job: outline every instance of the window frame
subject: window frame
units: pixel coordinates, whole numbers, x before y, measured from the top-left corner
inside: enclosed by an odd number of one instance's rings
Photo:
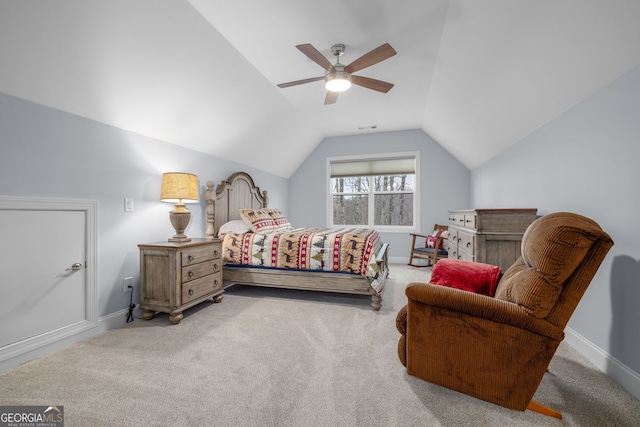
[[[374,229],[379,232],[392,233],[397,233],[418,232],[420,229],[420,151],[411,151],[409,152],[400,152],[360,155],[354,155],[327,157],[326,162],[326,200],[327,226],[331,228],[336,227],[364,227]],[[333,195],[331,181],[331,164],[337,162],[351,162],[405,158],[410,157],[415,158],[415,173],[413,197],[413,226],[385,225],[374,225],[374,206],[376,194],[386,194],[383,192],[375,192],[372,185],[368,193],[362,193],[369,195],[368,207],[369,206],[368,224],[352,224],[344,225],[340,224],[336,225],[333,222]]]

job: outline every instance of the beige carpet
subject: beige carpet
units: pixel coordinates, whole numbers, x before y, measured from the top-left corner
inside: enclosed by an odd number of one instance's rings
[[[446,426],[639,426],[640,403],[586,361],[566,344],[562,344],[536,395],[536,400],[560,410],[565,418],[561,421],[528,411],[520,412],[499,407],[408,376],[396,356],[398,334],[395,328],[395,313],[406,301],[403,288],[408,282],[426,280],[430,271],[393,264],[381,312],[371,311],[368,297],[245,287],[230,287],[220,304],[206,303],[187,311],[180,325],[171,325],[166,314],[160,314],[150,321],[141,320],[0,374],[0,405],[64,405],[66,426]]]

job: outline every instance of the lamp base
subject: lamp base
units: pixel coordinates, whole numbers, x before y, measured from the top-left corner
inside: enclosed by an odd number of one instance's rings
[[[183,211],[179,211],[175,210],[169,212],[169,214],[171,223],[177,233],[171,238],[167,240],[170,242],[188,242],[192,240],[189,238],[184,234],[184,232],[190,221],[191,212],[185,209]]]

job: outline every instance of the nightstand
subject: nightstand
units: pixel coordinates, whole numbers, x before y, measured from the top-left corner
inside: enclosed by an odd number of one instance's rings
[[[178,243],[168,242],[145,244],[138,245],[140,252],[140,307],[143,311],[141,316],[146,320],[153,318],[156,312],[162,312],[169,313],[169,319],[174,324],[178,324],[183,318],[183,311],[208,299],[218,302],[223,300],[222,259],[222,240],[210,240],[194,238],[189,242]]]

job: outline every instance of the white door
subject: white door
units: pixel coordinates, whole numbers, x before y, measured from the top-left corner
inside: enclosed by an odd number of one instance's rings
[[[84,212],[72,211],[35,211],[1,210],[0,215],[0,231],[4,243],[0,244],[0,294],[4,296],[0,301],[0,347],[84,320],[85,316],[85,282],[84,277],[85,255],[85,229]]]
[[[51,342],[96,326],[93,281],[89,271],[93,256],[91,230],[95,213],[94,202],[87,205],[50,200],[37,201],[1,198],[0,203],[0,311],[0,350],[13,349],[3,356],[13,356],[20,353]],[[0,351],[0,361],[3,355]]]

